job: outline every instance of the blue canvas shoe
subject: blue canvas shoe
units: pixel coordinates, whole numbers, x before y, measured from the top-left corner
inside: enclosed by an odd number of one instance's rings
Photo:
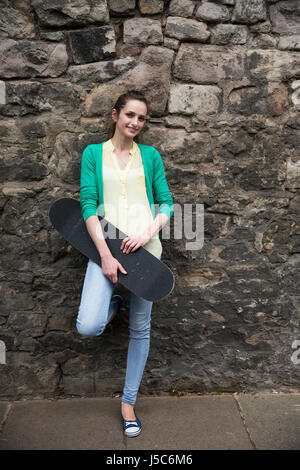
[[[128,437],[134,437],[138,436],[141,432],[142,426],[140,421],[136,415],[135,414],[136,418],[135,420],[125,420],[121,413],[122,424],[123,422],[123,428],[124,434]]]

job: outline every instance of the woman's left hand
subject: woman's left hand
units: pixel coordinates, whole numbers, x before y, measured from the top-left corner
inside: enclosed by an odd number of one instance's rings
[[[150,240],[151,239],[150,235],[146,233],[142,233],[142,234],[135,236],[127,236],[127,237],[123,239],[120,249],[123,250],[123,253],[127,254],[131,251],[135,251],[142,246],[146,245]]]

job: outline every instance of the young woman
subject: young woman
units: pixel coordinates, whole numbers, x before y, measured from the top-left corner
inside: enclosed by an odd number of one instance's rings
[[[121,248],[128,255],[142,246],[157,257],[161,258],[162,248],[158,233],[173,214],[173,203],[166,179],[161,156],[153,147],[139,144],[134,140],[143,128],[147,114],[147,101],[142,93],[135,91],[129,91],[119,97],[112,111],[114,127],[112,138],[99,144],[93,144],[86,147],[82,155],[80,197],[82,212],[88,231],[100,254],[102,268],[89,259],[87,266],[77,320],[77,331],[84,335],[101,335],[107,325],[119,310],[123,300],[121,296],[111,295],[118,280],[118,270],[127,275],[125,269],[117,259],[113,257],[106,243],[97,214],[104,217],[128,236],[122,241]],[[150,342],[150,329],[152,302],[140,298],[131,293],[129,323],[130,336],[127,359],[127,369],[121,404],[121,414],[124,433],[129,437],[137,436],[141,431],[141,423],[135,413],[134,406],[148,355]],[[155,216],[155,201],[159,207],[159,213]]]

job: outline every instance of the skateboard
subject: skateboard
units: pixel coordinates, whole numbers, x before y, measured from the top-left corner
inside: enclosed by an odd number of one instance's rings
[[[160,260],[142,247],[135,251],[124,254],[120,248],[122,241],[127,235],[121,231],[101,216],[98,216],[106,242],[112,254],[122,265],[128,274],[123,274],[118,269],[118,281],[136,295],[152,302],[160,300],[166,297],[173,290],[174,284],[174,277],[172,271]],[[52,225],[60,234],[63,238],[84,255],[96,263],[101,267],[101,258],[95,245],[87,230],[81,211],[80,201],[70,198],[63,198],[55,201],[51,206],[49,211],[49,215]]]

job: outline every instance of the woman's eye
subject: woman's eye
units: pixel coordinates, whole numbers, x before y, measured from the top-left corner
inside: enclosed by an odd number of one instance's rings
[[[134,113],[128,113],[125,115],[129,118],[131,118],[135,116]],[[137,119],[139,119],[139,121],[143,122],[145,121],[145,117],[141,116]]]

